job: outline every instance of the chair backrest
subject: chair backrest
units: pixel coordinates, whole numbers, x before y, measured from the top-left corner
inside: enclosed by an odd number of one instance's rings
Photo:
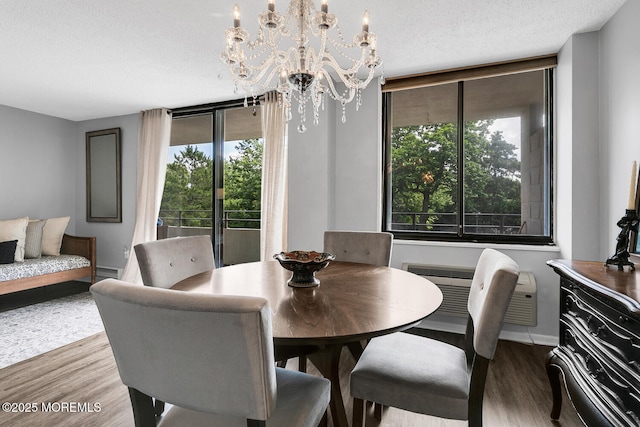
[[[147,242],[139,244],[134,247],[144,285],[163,288],[169,288],[187,277],[213,269],[215,265],[213,255],[213,250],[210,236],[204,235],[197,236],[178,237]]]
[[[474,331],[473,340],[473,346],[476,353],[487,359],[493,359],[505,314],[516,286],[520,270],[518,265],[513,259],[502,253],[492,249],[485,249],[479,259],[474,274],[470,290],[468,302],[468,310],[473,322]]]
[[[105,279],[90,288],[102,318],[115,358],[122,382],[127,386],[160,400],[193,410],[265,421],[274,409],[276,397],[276,379],[270,309],[266,298],[196,294],[136,285],[113,279]]]
[[[392,233],[382,232],[352,231],[325,231],[324,236],[324,251],[335,255],[337,261],[344,261],[371,264],[377,266],[390,266],[393,237]]]

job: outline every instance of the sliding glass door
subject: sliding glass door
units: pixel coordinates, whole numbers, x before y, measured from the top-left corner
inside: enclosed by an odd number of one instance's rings
[[[236,102],[174,111],[166,180],[159,221],[159,238],[203,234],[210,235],[214,244],[214,256],[218,266],[259,260],[260,206],[262,159],[262,140],[260,108],[245,108]]]

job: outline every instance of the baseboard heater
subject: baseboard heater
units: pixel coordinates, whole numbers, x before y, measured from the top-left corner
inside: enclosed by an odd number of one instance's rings
[[[474,272],[474,268],[463,268],[454,266],[417,264],[413,263],[403,263],[402,268],[407,271],[423,276],[438,286],[443,294],[443,302],[435,314],[462,317],[468,317],[467,305],[468,295]],[[516,288],[505,316],[505,323],[529,326],[537,326],[537,289],[534,275],[530,272],[520,272]]]
[[[114,267],[104,266],[96,266],[96,271],[97,281],[102,279],[111,278],[119,279],[122,275],[123,269]]]

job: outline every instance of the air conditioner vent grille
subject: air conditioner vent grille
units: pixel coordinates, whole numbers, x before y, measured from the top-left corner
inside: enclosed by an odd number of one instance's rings
[[[462,317],[468,317],[467,304],[469,291],[475,269],[438,265],[429,265],[405,263],[402,269],[423,276],[437,285],[443,293],[443,302],[435,313],[449,316]],[[531,272],[521,272],[519,277],[517,286],[505,316],[505,323],[529,326],[535,326],[537,322],[537,291],[535,279]]]
[[[431,267],[419,266],[414,264],[409,267],[408,271],[423,276],[429,276],[444,277],[460,279],[466,279],[471,280],[473,277],[474,269],[459,269],[436,267]]]

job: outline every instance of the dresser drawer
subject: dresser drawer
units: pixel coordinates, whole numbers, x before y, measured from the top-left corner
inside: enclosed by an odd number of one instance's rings
[[[640,425],[640,384],[621,369],[619,361],[609,354],[599,341],[593,339],[585,330],[578,320],[570,316],[563,316],[560,322],[564,340],[565,346],[569,351],[578,375],[582,377],[583,382],[589,385],[590,391],[601,399],[616,403],[616,411],[620,417],[629,421],[634,421],[629,425]]]
[[[582,327],[609,352],[621,361],[629,370],[635,374],[635,381],[640,381],[640,322],[612,307],[607,305],[580,286],[566,286],[564,282],[561,291],[561,315],[565,313],[575,318]]]

